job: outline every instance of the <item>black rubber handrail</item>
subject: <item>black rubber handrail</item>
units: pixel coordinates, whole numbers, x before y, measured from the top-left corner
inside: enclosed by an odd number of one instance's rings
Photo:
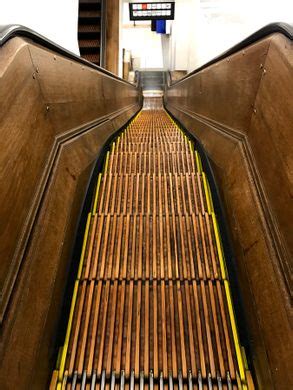
[[[274,33],[280,33],[284,35],[291,40],[293,40],[293,25],[288,24],[286,23],[278,22],[276,23],[272,23],[265,26],[232,47],[226,51],[204,64],[192,71],[179,80],[174,81],[174,83],[170,82],[168,86],[172,86],[183,81],[213,64],[230,56],[241,50],[245,49],[248,46],[264,38],[265,37]]]
[[[10,39],[17,36],[31,39],[32,41],[65,57],[97,70],[107,75],[133,87],[137,89],[137,86],[119,77],[111,72],[92,63],[77,55],[57,44],[38,33],[24,26],[20,25],[0,25],[0,47],[2,46]]]

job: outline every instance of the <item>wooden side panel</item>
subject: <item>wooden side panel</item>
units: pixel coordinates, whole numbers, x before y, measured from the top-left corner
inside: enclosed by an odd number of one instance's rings
[[[272,38],[269,51],[264,66],[264,75],[255,102],[255,112],[252,118],[250,127],[247,133],[251,147],[253,150],[257,165],[269,204],[272,208],[272,224],[279,227],[276,238],[277,244],[285,255],[279,263],[288,287],[293,290],[292,280],[293,270],[293,236],[292,232],[293,210],[292,204],[293,174],[292,135],[293,113],[292,91],[293,81],[293,44],[281,35],[277,35]],[[278,272],[278,266],[275,271]]]
[[[250,49],[242,52],[237,53],[203,70],[186,80],[179,81],[175,86],[168,91],[168,102],[173,105],[185,110],[189,110],[196,113],[201,116],[210,118],[218,122],[235,130],[245,130],[250,120],[254,107],[254,102],[259,86],[263,71],[263,65],[268,51],[270,40],[265,38],[261,43],[252,45]]]
[[[50,359],[60,311],[77,222],[89,177],[98,155],[107,139],[136,113],[140,106],[140,97],[136,88],[83,65],[51,52],[24,39],[14,38],[1,48],[0,65],[0,99],[1,137],[0,168],[1,175],[0,208],[1,259],[0,274],[1,298],[0,310],[1,318],[0,352],[1,356],[0,371],[0,388],[23,388],[45,388],[52,368]],[[35,368],[40,375],[35,376]]]
[[[43,175],[51,152],[49,145],[53,146],[54,140],[54,129],[48,119],[48,115],[37,80],[33,78],[34,68],[31,59],[28,45],[20,39],[16,39],[9,42],[1,51],[1,88],[1,151],[0,155],[1,177],[1,188],[0,195],[1,209],[0,214],[1,228],[0,232],[1,238],[0,252],[2,260],[0,270],[1,302],[0,307],[1,321],[3,318],[6,306],[22,258],[32,221],[35,216],[37,202],[44,179]]]
[[[170,87],[165,100],[167,107],[202,143],[213,163],[224,202],[233,239],[241,290],[243,294],[245,310],[248,321],[255,371],[260,388],[287,388],[292,386],[290,374],[293,369],[292,309],[290,302],[292,283],[292,193],[292,126],[293,96],[292,43],[281,34],[274,34],[238,53]]]

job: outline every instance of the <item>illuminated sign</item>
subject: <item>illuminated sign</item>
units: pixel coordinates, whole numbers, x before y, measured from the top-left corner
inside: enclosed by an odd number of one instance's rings
[[[155,2],[151,3],[129,3],[130,15],[130,20],[136,21],[139,20],[174,20],[175,2]]]

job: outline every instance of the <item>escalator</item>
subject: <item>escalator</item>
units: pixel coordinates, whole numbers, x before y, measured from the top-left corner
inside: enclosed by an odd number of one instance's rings
[[[165,72],[163,71],[140,71],[140,83],[143,90],[144,91],[150,91],[148,90],[155,91],[163,91],[165,86]]]
[[[87,60],[97,65],[101,65],[101,58],[102,26],[102,6],[101,1],[97,0],[80,0],[79,3],[78,31],[78,43],[80,51],[80,55]]]
[[[19,26],[0,27],[0,132],[1,136],[0,161],[1,182],[0,201],[0,388],[4,389],[111,390],[215,390],[288,389],[293,387],[292,278],[292,183],[291,179],[293,102],[292,51],[293,30],[289,25],[273,24],[262,29],[217,58],[173,83],[168,73],[154,71],[141,73],[133,85],[91,62],[98,52],[91,43],[83,42],[85,58],[78,57],[29,29]],[[80,8],[81,25],[91,26],[101,1],[80,1],[90,9]],[[90,34],[79,39],[97,39]],[[89,14],[93,3],[94,14]]]
[[[82,252],[75,284],[65,341],[60,353],[58,365],[52,377],[51,389],[170,389],[254,389],[251,377],[245,365],[237,331],[225,261],[210,189],[196,146],[177,126],[163,109],[146,109],[141,111],[112,144],[106,156],[103,171],[98,175],[96,189],[86,227]]]

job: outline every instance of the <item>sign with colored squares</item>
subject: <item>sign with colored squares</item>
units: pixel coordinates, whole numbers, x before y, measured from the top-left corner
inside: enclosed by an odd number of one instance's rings
[[[175,2],[157,2],[149,3],[143,2],[145,3],[129,3],[130,16],[130,20],[134,21],[143,20],[174,20],[175,8]]]

